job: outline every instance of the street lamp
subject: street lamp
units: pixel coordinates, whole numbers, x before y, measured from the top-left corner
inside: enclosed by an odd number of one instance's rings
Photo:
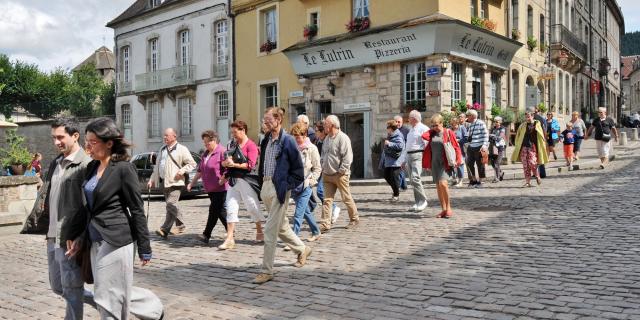
[[[441,73],[444,74],[446,70],[450,68],[451,63],[447,58],[445,55],[441,60],[440,62],[441,64]]]
[[[327,89],[330,93],[331,95],[335,95],[335,83],[334,85],[331,81],[331,79],[327,85]]]

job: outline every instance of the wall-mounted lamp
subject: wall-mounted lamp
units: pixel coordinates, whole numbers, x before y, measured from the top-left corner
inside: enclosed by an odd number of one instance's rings
[[[333,84],[330,80],[327,85],[327,89],[331,95],[335,95],[335,84]]]
[[[619,73],[617,69],[615,72],[614,70],[614,79],[617,80],[618,80],[619,76]]]
[[[373,68],[369,67],[365,67],[363,71],[365,73],[371,73],[373,72]]]
[[[443,74],[447,71],[446,70],[450,68],[451,63],[447,58],[446,56],[442,58],[440,62],[441,62],[441,66],[440,64],[441,69],[441,73]]]
[[[299,76],[298,79],[298,83],[302,85],[305,85],[306,84],[308,79],[306,78],[308,77],[303,76]]]

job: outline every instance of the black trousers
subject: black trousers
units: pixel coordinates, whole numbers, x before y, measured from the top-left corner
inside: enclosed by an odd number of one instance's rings
[[[401,168],[399,167],[385,167],[384,170],[384,177],[386,181],[391,187],[393,192],[393,196],[399,196],[400,182],[399,177],[401,172]]]
[[[467,151],[467,155],[466,162],[468,171],[469,181],[478,180],[475,172],[475,167],[477,164],[479,178],[482,179],[486,178],[485,166],[482,162],[481,147],[468,147]]]
[[[203,235],[210,239],[213,230],[218,220],[220,220],[226,231],[227,227],[227,223],[226,216],[227,214],[225,205],[226,195],[226,190],[221,192],[209,192],[208,195],[210,200],[209,213],[205,229]]]

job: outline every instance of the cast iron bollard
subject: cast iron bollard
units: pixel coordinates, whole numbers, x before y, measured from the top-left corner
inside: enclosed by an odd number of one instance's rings
[[[620,136],[619,145],[623,145],[621,146],[627,145],[628,140],[627,137],[627,132],[620,132]]]
[[[631,133],[631,140],[634,141],[638,141],[639,137],[638,139],[638,128],[632,128]]]

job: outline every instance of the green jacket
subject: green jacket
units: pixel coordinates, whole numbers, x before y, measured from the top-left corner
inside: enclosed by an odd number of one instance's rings
[[[537,160],[538,165],[542,165],[548,163],[548,156],[546,146],[547,145],[544,132],[541,125],[539,121],[535,120],[537,136],[536,146]],[[515,145],[513,153],[511,158],[512,162],[521,162],[520,154],[525,133],[527,124],[526,122],[521,124],[518,128],[515,140]]]
[[[65,223],[72,220],[73,216],[79,213],[84,214],[82,185],[85,178],[87,166],[92,159],[80,148],[73,161],[68,166],[63,174],[60,189],[58,205],[57,228],[56,237],[55,241],[61,245],[59,246],[66,249]],[[57,164],[57,160],[64,156],[60,155],[50,163],[46,178],[47,188],[47,194],[44,206],[44,214],[49,217],[49,211],[50,185],[54,170]]]

